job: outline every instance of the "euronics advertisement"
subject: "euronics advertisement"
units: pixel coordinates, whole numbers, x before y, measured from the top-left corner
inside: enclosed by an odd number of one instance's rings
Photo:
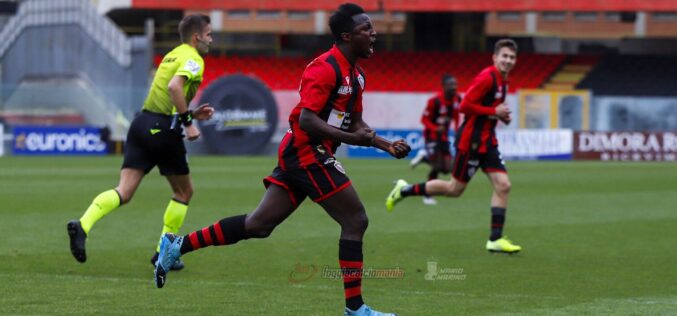
[[[14,126],[14,132],[13,153],[17,155],[103,155],[107,153],[107,144],[101,140],[100,128],[85,126]]]

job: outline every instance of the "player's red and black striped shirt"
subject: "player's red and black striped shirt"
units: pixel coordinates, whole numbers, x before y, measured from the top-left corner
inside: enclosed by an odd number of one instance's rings
[[[421,118],[421,122],[424,126],[424,137],[426,142],[435,142],[437,141],[448,142],[449,129],[452,121],[454,125],[454,131],[458,130],[459,122],[459,108],[461,101],[461,97],[457,94],[451,100],[446,99],[443,92],[440,92],[428,100],[426,108]],[[443,130],[437,130],[440,126],[444,128]]]
[[[365,85],[365,76],[359,67],[351,65],[336,46],[335,46],[308,64],[302,76],[300,87],[300,102],[292,111],[289,118],[290,129],[284,137],[278,149],[279,166],[284,170],[291,168],[303,168],[332,157],[340,143],[330,139],[317,139],[312,137],[300,128],[299,119],[302,109],[308,109],[316,113],[330,125],[347,131],[350,127],[352,113],[362,112],[362,95]]]
[[[498,120],[489,117],[496,114],[495,107],[505,102],[508,88],[508,81],[503,79],[501,73],[497,70],[495,66],[490,66],[481,71],[474,79],[471,85],[464,96],[460,108],[460,112],[464,114],[465,118],[461,126],[458,130],[456,138],[456,146],[459,151],[476,151],[480,153],[486,153],[488,147],[499,145],[495,136],[495,128]]]

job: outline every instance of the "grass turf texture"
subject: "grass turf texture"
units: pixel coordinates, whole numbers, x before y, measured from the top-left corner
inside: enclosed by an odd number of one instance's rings
[[[674,230],[677,225],[676,164],[664,163],[513,162],[508,165],[513,186],[505,233],[525,250],[517,255],[488,254],[484,249],[489,229],[489,200],[491,189],[485,176],[478,174],[461,199],[438,198],[438,206],[424,206],[418,196],[399,203],[393,214],[386,213],[383,203],[394,179],[401,177],[413,183],[425,179],[426,167],[411,171],[404,160],[342,160],[371,217],[364,248],[366,268],[400,268],[405,272],[402,279],[364,279],[363,294],[367,303],[378,310],[393,311],[403,315],[550,315],[589,314],[644,315],[677,313]],[[0,255],[0,314],[161,314],[341,315],[343,307],[342,281],[321,277],[323,267],[337,268],[339,228],[320,207],[308,200],[266,240],[247,240],[233,246],[213,247],[185,256],[186,270],[169,275],[164,289],[155,289],[149,260],[159,236],[163,211],[170,198],[169,184],[154,171],[147,176],[131,203],[111,213],[95,225],[87,242],[88,262],[80,265],[70,255],[65,225],[68,220],[79,217],[97,193],[116,186],[121,157],[91,158],[28,158],[4,157],[0,159],[0,225],[3,234]],[[193,231],[227,216],[249,212],[257,205],[264,190],[260,179],[269,174],[276,162],[271,158],[190,157],[195,192],[182,232]],[[439,275],[452,275],[452,280],[425,281],[428,262],[437,262]]]

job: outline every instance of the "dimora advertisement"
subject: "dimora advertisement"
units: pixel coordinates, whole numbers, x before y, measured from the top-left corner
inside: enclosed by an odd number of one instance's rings
[[[589,160],[614,161],[677,161],[677,134],[672,132],[576,132],[574,139],[574,159]]]
[[[86,126],[14,126],[14,132],[13,153],[16,155],[103,155],[107,153],[107,144],[101,138],[101,133],[99,128]]]

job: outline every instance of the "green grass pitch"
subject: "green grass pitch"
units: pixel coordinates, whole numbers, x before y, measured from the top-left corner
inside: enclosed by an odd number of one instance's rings
[[[403,278],[363,280],[363,296],[373,308],[408,315],[677,315],[677,165],[673,163],[512,162],[508,164],[513,185],[505,233],[525,250],[513,256],[486,253],[483,246],[488,236],[490,187],[485,176],[478,174],[461,199],[440,199],[438,206],[424,206],[419,198],[406,199],[389,215],[382,205],[394,179],[400,177],[414,183],[426,178],[426,167],[411,171],[404,160],[342,160],[371,217],[364,248],[365,268],[402,270]],[[266,315],[342,315],[343,303],[342,281],[322,277],[323,267],[337,268],[339,228],[321,208],[308,200],[266,240],[245,240],[233,246],[212,247],[185,256],[186,270],[169,274],[166,288],[155,289],[149,260],[161,229],[162,214],[171,194],[167,182],[154,170],[147,177],[131,202],[108,215],[94,227],[87,242],[88,262],[82,265],[71,258],[65,226],[68,220],[79,217],[97,193],[116,186],[121,157],[89,158],[36,158],[0,157],[0,315],[35,314],[64,315],[83,314]],[[193,231],[227,216],[248,212],[256,206],[264,190],[260,179],[269,174],[276,163],[272,157],[190,157],[195,192],[182,232]],[[429,262],[437,262],[438,280],[425,280]]]

